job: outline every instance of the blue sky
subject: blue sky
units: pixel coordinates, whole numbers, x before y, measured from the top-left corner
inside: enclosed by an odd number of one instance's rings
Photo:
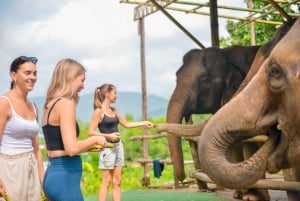
[[[87,69],[84,93],[93,92],[95,87],[107,82],[115,84],[119,91],[141,92],[140,51],[140,38],[138,34],[138,24],[133,19],[133,12],[135,5],[121,3],[117,0],[18,0],[6,1],[2,0],[0,4],[0,83],[0,94],[5,93],[9,88],[10,84],[9,67],[13,59],[21,55],[35,56],[40,60],[37,64],[38,72],[38,80],[30,96],[44,96],[52,74],[53,69],[58,61],[63,58],[72,58],[83,64]],[[176,84],[176,78],[175,73],[182,63],[182,56],[191,49],[199,47],[190,39],[167,18],[159,12],[145,18],[145,31],[147,87],[147,93],[169,98]],[[176,12],[170,12],[179,22],[206,46],[210,46],[210,32],[209,17],[192,14],[187,14]],[[219,19],[220,35],[225,37],[225,19]],[[241,0],[222,0],[217,3],[233,3],[245,4]]]

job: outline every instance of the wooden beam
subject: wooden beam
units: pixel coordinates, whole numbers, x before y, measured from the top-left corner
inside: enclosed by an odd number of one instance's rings
[[[282,15],[282,16],[288,20],[289,20],[293,19],[280,7],[277,3],[272,0],[266,0]]]
[[[144,164],[149,163],[153,163],[153,160],[155,159],[138,159],[137,162]],[[165,160],[163,159],[158,161],[161,162],[159,163],[171,165],[172,163],[172,161],[170,160],[165,159]],[[192,164],[194,163],[193,160],[188,160],[183,162],[185,163],[183,164]]]
[[[170,10],[177,11],[185,13],[189,13],[209,16],[210,12],[199,11],[204,7],[209,7],[209,3],[204,3],[188,1],[178,0],[159,0],[160,5],[166,10]],[[259,23],[279,25],[283,23],[280,21],[270,21],[260,19],[267,13],[273,13],[282,14],[269,3],[265,9],[252,9],[240,7],[232,6],[221,5],[217,5],[217,9],[227,9],[227,10],[251,12],[255,14],[261,14],[252,21]],[[135,10],[135,16],[139,16],[140,12],[144,12],[148,15],[154,12],[158,11],[158,9],[153,7],[152,3],[150,1],[134,0],[122,0],[119,2],[124,3],[141,5],[145,6],[138,12],[136,9]],[[217,17],[228,19],[237,20],[246,22],[245,24],[250,22],[249,20],[250,16],[242,17],[237,16],[220,14],[220,11]],[[276,4],[280,3],[284,4],[281,6],[284,7],[294,4],[300,4],[298,0],[284,1],[280,0],[272,1],[276,3]],[[286,13],[286,18],[287,16],[294,17],[299,17],[300,13]],[[155,11],[151,11],[151,9],[155,9]],[[265,10],[268,9],[268,11]]]
[[[270,189],[275,190],[285,190],[296,191],[300,191],[300,182],[290,181],[285,181],[273,180],[273,178],[271,183],[270,180],[272,179],[263,179],[259,180],[254,184],[246,188]],[[197,171],[194,171],[190,173],[190,177],[192,178],[196,178],[208,183],[214,183],[205,173]]]

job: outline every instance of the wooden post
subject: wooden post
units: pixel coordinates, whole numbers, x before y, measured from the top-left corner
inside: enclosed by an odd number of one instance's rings
[[[212,47],[219,47],[219,32],[218,15],[218,11],[217,0],[210,0],[210,13],[211,31],[211,37]]]
[[[146,78],[145,51],[145,44],[144,39],[145,41],[144,22],[144,18],[140,18],[139,21],[139,30],[140,40],[141,60],[141,76],[142,84],[141,82],[142,94],[142,118],[143,120],[147,120],[147,97],[146,82]],[[144,177],[142,180],[142,186],[149,186],[150,184],[149,168],[148,163],[144,164]],[[148,143],[147,139],[143,139],[143,155],[144,159],[148,159]],[[144,126],[143,129],[143,136],[147,136],[147,130]]]
[[[255,30],[255,24],[253,20],[253,12],[251,11],[249,12],[250,20],[250,32],[251,44],[252,46],[256,45]],[[247,7],[248,5],[249,10],[252,10],[253,8],[253,0],[248,0]]]

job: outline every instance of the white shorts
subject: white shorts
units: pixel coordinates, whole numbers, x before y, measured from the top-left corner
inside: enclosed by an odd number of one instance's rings
[[[117,143],[113,143],[114,147],[112,148],[106,148],[102,151],[99,154],[99,168],[102,169],[113,169],[117,166],[124,166],[125,162],[123,146],[122,142],[121,141]]]

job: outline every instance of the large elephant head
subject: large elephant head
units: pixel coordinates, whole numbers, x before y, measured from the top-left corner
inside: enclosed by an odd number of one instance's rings
[[[176,87],[170,99],[167,111],[167,123],[181,123],[184,117],[187,122],[192,114],[197,114],[214,113],[220,108],[222,104],[228,101],[237,89],[247,73],[256,54],[260,46],[251,46],[247,47],[239,46],[233,46],[225,49],[213,48],[209,48],[202,50],[197,49],[189,51],[183,58],[183,64],[176,73],[177,77],[177,82]],[[181,141],[180,137],[172,135],[168,135],[169,148],[176,178],[181,181],[185,179]]]
[[[231,188],[245,188],[257,181],[267,171],[273,173],[286,168],[292,168],[300,170],[300,66],[300,17],[284,37],[273,49],[268,57],[248,84],[238,95],[233,98],[226,104],[209,120],[204,129],[200,138],[199,145],[200,160],[204,170],[213,181],[226,187]],[[249,159],[239,163],[232,163],[228,158],[228,154],[231,148],[244,139],[258,135],[264,133],[269,135],[269,140]],[[279,124],[280,128],[276,128]]]

